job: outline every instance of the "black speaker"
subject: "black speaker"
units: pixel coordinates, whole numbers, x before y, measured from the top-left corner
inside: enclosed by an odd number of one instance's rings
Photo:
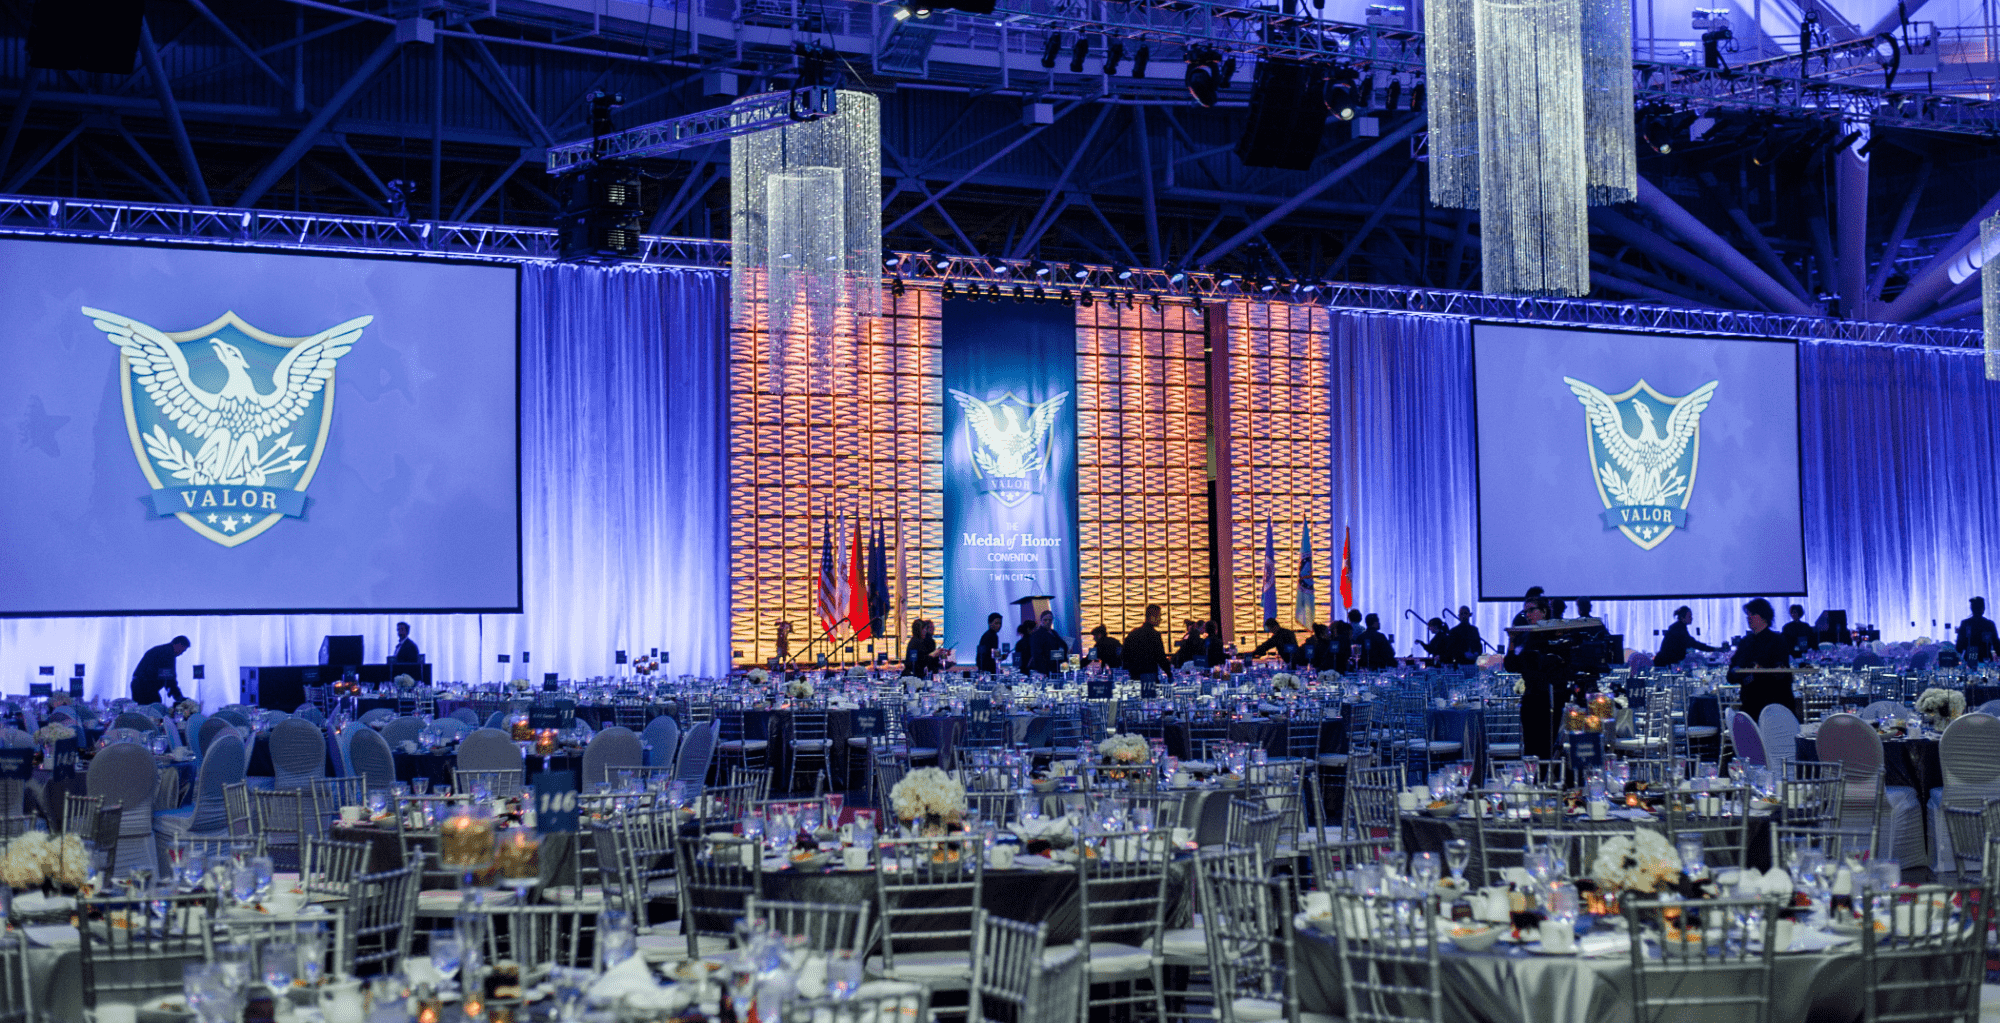
[[[625,259],[638,256],[642,247],[640,235],[645,211],[642,206],[641,177],[637,169],[613,163],[589,166],[571,177],[557,225],[561,261]]]
[[[144,4],[143,0],[37,0],[32,12],[28,41],[31,68],[131,75],[139,46]]]
[[[320,661],[321,665],[344,666],[357,666],[363,663],[363,636],[341,636],[327,635],[323,639],[320,651]]]
[[[1283,59],[1265,59],[1257,69],[1250,100],[1248,124],[1236,147],[1236,153],[1244,166],[1299,170],[1309,169],[1319,149],[1328,112],[1321,94],[1326,71],[1318,65]]]

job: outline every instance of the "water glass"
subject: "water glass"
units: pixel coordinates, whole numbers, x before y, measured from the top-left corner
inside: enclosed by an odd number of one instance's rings
[[[372,818],[387,815],[390,804],[390,794],[388,790],[382,789],[373,789],[368,792],[366,799],[366,805]]]
[[[826,973],[827,997],[837,1001],[844,1001],[852,997],[863,981],[862,960],[853,950],[834,950],[828,956]]]
[[[265,854],[250,858],[249,865],[253,875],[257,898],[261,900],[269,894],[274,882],[274,866],[273,859]]]
[[[298,963],[298,947],[287,941],[273,940],[263,944],[261,951],[262,980],[275,992],[282,992],[290,987]]]
[[[214,975],[223,990],[233,995],[242,992],[252,979],[251,966],[251,951],[248,946],[238,943],[216,945],[213,954]]]
[[[256,873],[249,866],[234,867],[231,876],[231,893],[237,903],[247,906],[253,902],[257,889]]]
[[[1441,867],[1439,855],[1435,852],[1424,851],[1411,854],[1410,861],[1410,871],[1421,892],[1427,893],[1433,889],[1439,880]]]
[[[445,977],[448,985],[459,970],[463,960],[464,949],[461,939],[455,930],[441,930],[433,931],[430,937],[429,948],[429,956],[432,966]]]
[[[1470,853],[1470,841],[1462,838],[1451,838],[1444,843],[1444,852],[1446,864],[1456,882],[1462,887],[1464,872],[1469,863]]]
[[[412,779],[410,783],[412,792],[420,796],[428,794],[431,786],[432,779],[426,776],[419,776]]]
[[[630,916],[624,910],[603,910],[598,916],[598,939],[601,956],[601,967],[607,970],[621,963],[632,955],[635,949],[636,937]]]
[[[296,937],[297,942],[298,976],[309,987],[316,987],[321,980],[327,949],[326,934],[322,928],[316,926],[300,931]]]

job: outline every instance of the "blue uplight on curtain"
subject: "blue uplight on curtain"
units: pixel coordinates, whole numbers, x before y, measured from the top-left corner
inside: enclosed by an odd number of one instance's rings
[[[1981,352],[1818,341],[1800,344],[1800,412],[1808,584],[1808,618],[1825,608],[1844,608],[1853,623],[1879,624],[1887,639],[1942,638],[1944,626],[1965,616],[1970,595],[2000,596],[2000,568],[1985,546],[2000,527],[2000,388],[1984,379]],[[1485,638],[1497,642],[1515,606],[1476,604],[1476,513],[1469,329],[1463,318],[1336,311],[1331,318],[1332,506],[1334,535],[1351,526],[1357,606],[1379,613],[1405,653],[1416,635],[1403,609],[1429,615],[1470,604]],[[1635,649],[1653,651],[1677,601],[1600,601],[1595,611]],[[1702,638],[1711,643],[1743,631],[1740,600],[1688,601]]]
[[[363,634],[371,660],[388,651],[395,620],[408,620],[438,679],[490,680],[554,671],[568,677],[608,673],[615,649],[663,649],[671,653],[671,673],[717,674],[730,665],[726,414],[727,277],[714,271],[529,265],[522,286],[521,427],[524,605],[523,615],[345,615],[136,617],[0,620],[0,692],[22,693],[37,664],[54,664],[63,678],[74,662],[85,662],[90,695],[125,696],[130,670],[147,647],[186,633],[194,648],[181,659],[183,688],[214,706],[237,699],[238,666],[312,663],[326,634]],[[528,669],[498,666],[496,654],[533,653]],[[188,667],[206,664],[207,679],[195,687]]]

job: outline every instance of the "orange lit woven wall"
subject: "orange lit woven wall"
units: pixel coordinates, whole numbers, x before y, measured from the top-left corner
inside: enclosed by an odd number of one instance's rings
[[[1274,520],[1278,619],[1292,628],[1302,524],[1311,528],[1317,620],[1325,623],[1338,613],[1338,541],[1330,524],[1330,443],[1328,316],[1323,308],[1264,302],[1230,302],[1227,307],[1229,412],[1228,465],[1232,572],[1226,583],[1231,590],[1235,642],[1244,650],[1263,638],[1261,598],[1266,520]]]
[[[917,617],[937,618],[941,602],[941,376],[938,292],[913,288],[902,297],[885,297],[885,316],[866,325],[856,344],[852,391],[837,396],[779,391],[766,370],[768,336],[759,322],[733,330],[731,348],[732,646],[741,662],[761,663],[775,653],[776,623],[792,622],[791,651],[809,666],[822,652],[849,663],[868,654],[867,645],[807,646],[819,633],[816,590],[822,525],[836,511],[854,515],[881,515],[888,531],[890,590],[896,591],[899,545],[901,549],[907,607],[884,624],[889,637],[874,646],[899,661],[908,620]]]
[[[1148,304],[1114,309],[1105,301],[1078,310],[1078,467],[1082,621],[1085,630],[1103,623],[1119,638],[1142,622],[1146,603],[1162,603],[1170,647],[1183,619],[1208,617],[1209,548],[1206,467],[1207,392],[1203,317],[1189,305],[1168,303],[1157,313]]]

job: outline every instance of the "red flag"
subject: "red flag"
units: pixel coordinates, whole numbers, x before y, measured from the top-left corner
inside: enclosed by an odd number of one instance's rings
[[[850,542],[848,584],[847,618],[854,632],[854,639],[863,640],[871,638],[872,634],[867,584],[868,577],[861,556],[861,530],[858,525]]]
[[[1339,586],[1343,607],[1350,608],[1354,607],[1353,600],[1351,565],[1351,525],[1344,529]]]

